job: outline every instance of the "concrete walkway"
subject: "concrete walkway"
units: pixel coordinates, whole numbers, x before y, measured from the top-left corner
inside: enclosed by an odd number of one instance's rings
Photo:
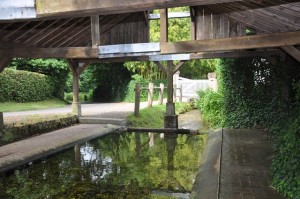
[[[236,130],[230,129],[226,129],[210,133],[208,141],[203,156],[198,175],[195,182],[193,192],[193,198],[200,199],[280,199],[284,198],[270,186],[270,181],[269,170],[271,162],[272,148],[266,132],[261,130],[253,129]]]

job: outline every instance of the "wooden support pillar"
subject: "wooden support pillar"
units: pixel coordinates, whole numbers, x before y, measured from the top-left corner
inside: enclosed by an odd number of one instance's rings
[[[153,101],[154,88],[154,84],[153,83],[149,83],[149,87],[148,90],[149,88],[148,93],[148,108],[152,107]]]
[[[68,60],[70,68],[71,68],[73,77],[73,98],[72,109],[72,113],[78,116],[81,116],[81,106],[79,98],[79,79],[80,75],[86,68],[89,64],[89,63],[80,64],[75,60]]]
[[[163,104],[164,88],[164,84],[162,83],[160,83],[160,89],[159,93],[158,104],[161,105]]]
[[[99,19],[99,15],[94,15],[96,16],[91,16],[91,28],[92,42],[92,46],[95,47],[98,45],[100,45],[100,28]]]
[[[160,9],[160,42],[168,42],[168,10],[166,9]]]
[[[135,105],[134,112],[134,116],[138,117],[139,116],[140,102],[140,84],[136,84],[135,91]]]

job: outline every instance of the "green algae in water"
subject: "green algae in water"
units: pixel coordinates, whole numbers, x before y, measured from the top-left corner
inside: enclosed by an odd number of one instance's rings
[[[188,198],[192,188],[197,172],[206,137],[206,136],[169,135],[157,134],[125,133],[127,134],[111,134],[65,151],[59,154],[44,160],[37,164],[32,163],[26,168],[19,170],[15,170],[13,175],[0,178],[0,198],[11,199],[40,199],[48,198],[63,199],[68,198],[72,199],[117,198],[151,198],[155,199],[172,198]]]

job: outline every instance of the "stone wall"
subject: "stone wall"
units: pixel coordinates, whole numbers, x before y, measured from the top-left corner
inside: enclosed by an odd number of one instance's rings
[[[0,145],[6,144],[15,141],[27,138],[33,136],[53,131],[59,129],[67,127],[78,123],[78,119],[77,116],[70,116],[65,118],[61,118],[54,120],[47,121],[34,123],[33,124],[15,125],[5,125],[5,127],[3,131],[3,136]]]

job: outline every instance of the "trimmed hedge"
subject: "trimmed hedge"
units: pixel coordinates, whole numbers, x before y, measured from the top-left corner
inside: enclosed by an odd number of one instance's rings
[[[0,102],[10,101],[23,102],[35,101],[39,101],[51,98],[54,94],[55,88],[54,83],[51,77],[41,74],[32,72],[16,70],[7,68],[0,75]]]

